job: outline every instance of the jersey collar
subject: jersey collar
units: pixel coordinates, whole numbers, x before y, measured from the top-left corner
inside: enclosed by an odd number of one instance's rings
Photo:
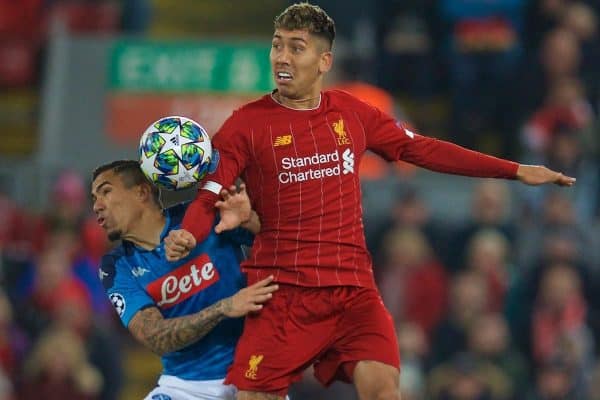
[[[280,106],[290,110],[299,111],[311,111],[318,110],[322,104],[323,96],[322,92],[319,93],[319,101],[317,105],[315,107],[311,108],[303,109],[290,107],[283,104],[276,100],[275,96],[274,98],[274,93],[276,93],[278,89],[274,89],[270,94],[270,98],[271,98],[273,102]]]

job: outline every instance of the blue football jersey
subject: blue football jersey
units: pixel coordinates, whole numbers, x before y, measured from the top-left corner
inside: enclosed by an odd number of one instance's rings
[[[108,296],[120,317],[123,324],[127,327],[132,318],[138,311],[151,306],[158,307],[165,318],[179,317],[195,313],[235,293],[246,285],[239,264],[243,256],[241,245],[251,245],[254,236],[246,230],[238,229],[217,235],[213,231],[205,241],[197,245],[186,258],[175,262],[167,262],[163,241],[169,231],[180,227],[187,205],[183,204],[165,210],[166,223],[162,233],[160,245],[152,250],[146,250],[126,241],[102,258],[99,275]],[[243,318],[223,320],[199,341],[179,350],[162,356],[163,374],[190,380],[208,380],[224,378],[228,366],[232,363],[235,346],[242,330]]]

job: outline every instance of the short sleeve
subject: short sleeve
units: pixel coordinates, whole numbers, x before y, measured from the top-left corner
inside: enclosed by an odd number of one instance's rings
[[[102,258],[99,270],[99,276],[109,300],[115,309],[125,327],[128,327],[129,323],[135,314],[142,309],[154,305],[154,302],[140,286],[127,268],[118,264],[115,256],[107,255]]]

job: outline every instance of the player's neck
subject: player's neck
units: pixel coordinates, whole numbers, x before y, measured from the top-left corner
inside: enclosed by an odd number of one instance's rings
[[[134,226],[130,228],[128,233],[123,235],[123,239],[127,240],[144,249],[151,250],[157,247],[160,243],[160,235],[164,228],[166,222],[166,218],[162,212],[153,210],[152,212],[144,212],[139,219],[135,221]]]
[[[300,99],[292,99],[281,95],[279,91],[272,92],[272,98],[278,103],[283,106],[291,109],[300,110],[306,110],[315,109],[319,107],[321,100],[321,91],[315,94],[311,94]]]

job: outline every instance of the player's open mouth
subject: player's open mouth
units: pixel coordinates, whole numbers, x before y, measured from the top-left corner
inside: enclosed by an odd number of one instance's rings
[[[98,217],[97,220],[98,224],[102,227],[104,227],[105,221],[106,220],[102,217]]]
[[[276,81],[279,82],[287,82],[292,80],[293,79],[293,75],[291,73],[287,72],[278,72],[274,75],[276,76]]]

